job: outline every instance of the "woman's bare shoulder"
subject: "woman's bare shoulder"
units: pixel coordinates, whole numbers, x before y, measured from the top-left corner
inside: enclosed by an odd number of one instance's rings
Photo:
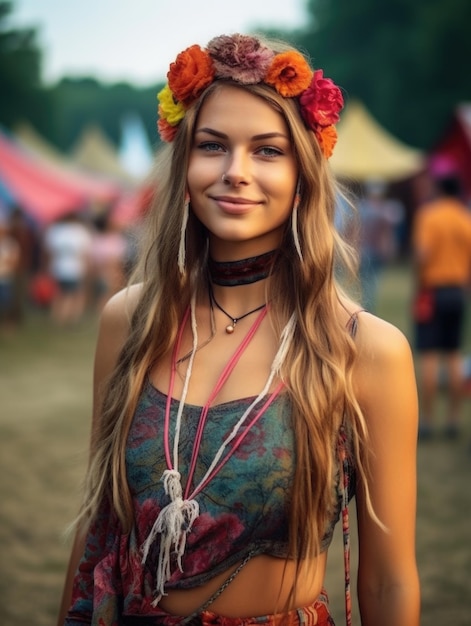
[[[95,373],[97,378],[101,379],[107,376],[113,370],[120,352],[129,334],[131,319],[138,302],[141,291],[141,285],[134,285],[123,289],[110,298],[104,307],[101,316],[96,350],[95,363]]]
[[[387,321],[367,312],[358,313],[357,331],[355,339],[357,347],[357,360],[354,373],[355,385],[360,403],[367,413],[377,414],[375,409],[381,405],[381,414],[386,415],[386,405],[397,415],[406,413],[402,404],[406,404],[412,409],[416,402],[416,385],[413,355],[408,339],[400,329]]]
[[[348,330],[354,338],[357,345],[358,351],[359,359],[377,358],[381,355],[385,356],[396,349],[408,350],[409,344],[403,332],[389,322],[365,310],[362,305],[346,297],[341,297],[339,301],[338,312],[342,326]]]
[[[130,322],[140,296],[142,288],[141,284],[136,284],[124,288],[112,296],[105,305],[101,317],[101,324],[110,325],[127,329],[129,328]]]
[[[364,310],[361,310],[355,313],[357,331],[356,336],[356,340],[360,362],[376,361],[383,358],[387,359],[396,357],[402,354],[410,355],[410,347],[409,342],[404,333],[396,326],[391,323]]]

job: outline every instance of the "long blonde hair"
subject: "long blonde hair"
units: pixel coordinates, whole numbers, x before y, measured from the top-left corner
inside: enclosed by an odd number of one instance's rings
[[[290,131],[298,166],[301,196],[298,224],[303,260],[297,254],[290,225],[286,225],[275,281],[270,281],[271,319],[278,332],[292,313],[296,314],[297,326],[281,373],[293,406],[292,421],[296,443],[295,473],[290,505],[290,554],[300,562],[303,556],[318,553],[325,528],[333,514],[338,465],[337,446],[341,425],[347,428],[357,471],[366,485],[367,470],[359,451],[368,438],[365,422],[353,390],[352,372],[356,354],[355,344],[346,327],[343,294],[337,282],[335,268],[340,263],[351,267],[354,255],[335,230],[336,185],[313,133],[304,126],[295,102],[284,98],[265,84],[242,87],[267,102],[283,115]],[[110,499],[125,531],[133,526],[133,507],[126,476],[125,457],[126,440],[144,382],[152,366],[172,349],[178,325],[193,293],[204,283],[207,255],[207,235],[202,225],[191,212],[187,230],[186,273],[181,276],[176,265],[186,189],[186,176],[194,129],[200,107],[208,95],[231,81],[215,81],[186,113],[173,143],[162,151],[156,165],[156,194],[144,230],[146,238],[134,278],[143,285],[132,317],[129,335],[108,386],[92,451],[82,515],[92,518],[103,498]]]

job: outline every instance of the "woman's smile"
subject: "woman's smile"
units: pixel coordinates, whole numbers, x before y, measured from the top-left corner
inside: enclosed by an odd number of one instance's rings
[[[241,215],[251,211],[255,207],[262,204],[260,201],[252,200],[246,198],[223,195],[225,196],[214,196],[213,199],[223,212],[235,215]]]

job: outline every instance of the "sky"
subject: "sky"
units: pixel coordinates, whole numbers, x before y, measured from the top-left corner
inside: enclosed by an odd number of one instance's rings
[[[305,0],[68,0],[14,0],[13,10],[10,22],[12,26],[20,27],[33,26],[38,28],[39,41],[43,54],[43,78],[46,83],[52,83],[64,76],[93,76],[105,82],[127,81],[138,86],[148,86],[164,80],[169,65],[180,51],[195,43],[204,46],[213,36],[273,27],[287,30],[301,27],[306,17]]]

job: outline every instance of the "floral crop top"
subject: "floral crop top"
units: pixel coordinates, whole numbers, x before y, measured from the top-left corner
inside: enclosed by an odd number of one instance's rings
[[[294,439],[290,421],[290,403],[286,394],[280,393],[251,429],[240,446],[209,484],[196,496],[200,513],[189,532],[181,571],[174,562],[166,590],[196,587],[241,561],[250,553],[286,557],[288,537],[288,497],[293,477]],[[103,504],[97,519],[88,532],[86,547],[74,584],[72,605],[66,621],[69,626],[86,623],[101,624],[115,624],[123,615],[142,616],[158,615],[159,607],[154,607],[155,573],[159,549],[159,539],[154,542],[144,565],[142,561],[142,547],[160,510],[168,501],[160,479],[166,467],[163,446],[163,426],[166,397],[148,382],[143,390],[129,434],[126,456],[128,478],[135,511],[135,524],[130,534],[124,534],[115,515],[108,505]],[[253,399],[247,398],[216,405],[210,409],[199,453],[194,480],[198,484],[224,438]],[[183,487],[192,450],[196,425],[202,408],[186,404],[182,418],[179,452]],[[323,552],[329,547],[342,504],[342,489],[338,483],[338,505],[320,545]],[[178,406],[178,401],[171,401],[171,434]]]

